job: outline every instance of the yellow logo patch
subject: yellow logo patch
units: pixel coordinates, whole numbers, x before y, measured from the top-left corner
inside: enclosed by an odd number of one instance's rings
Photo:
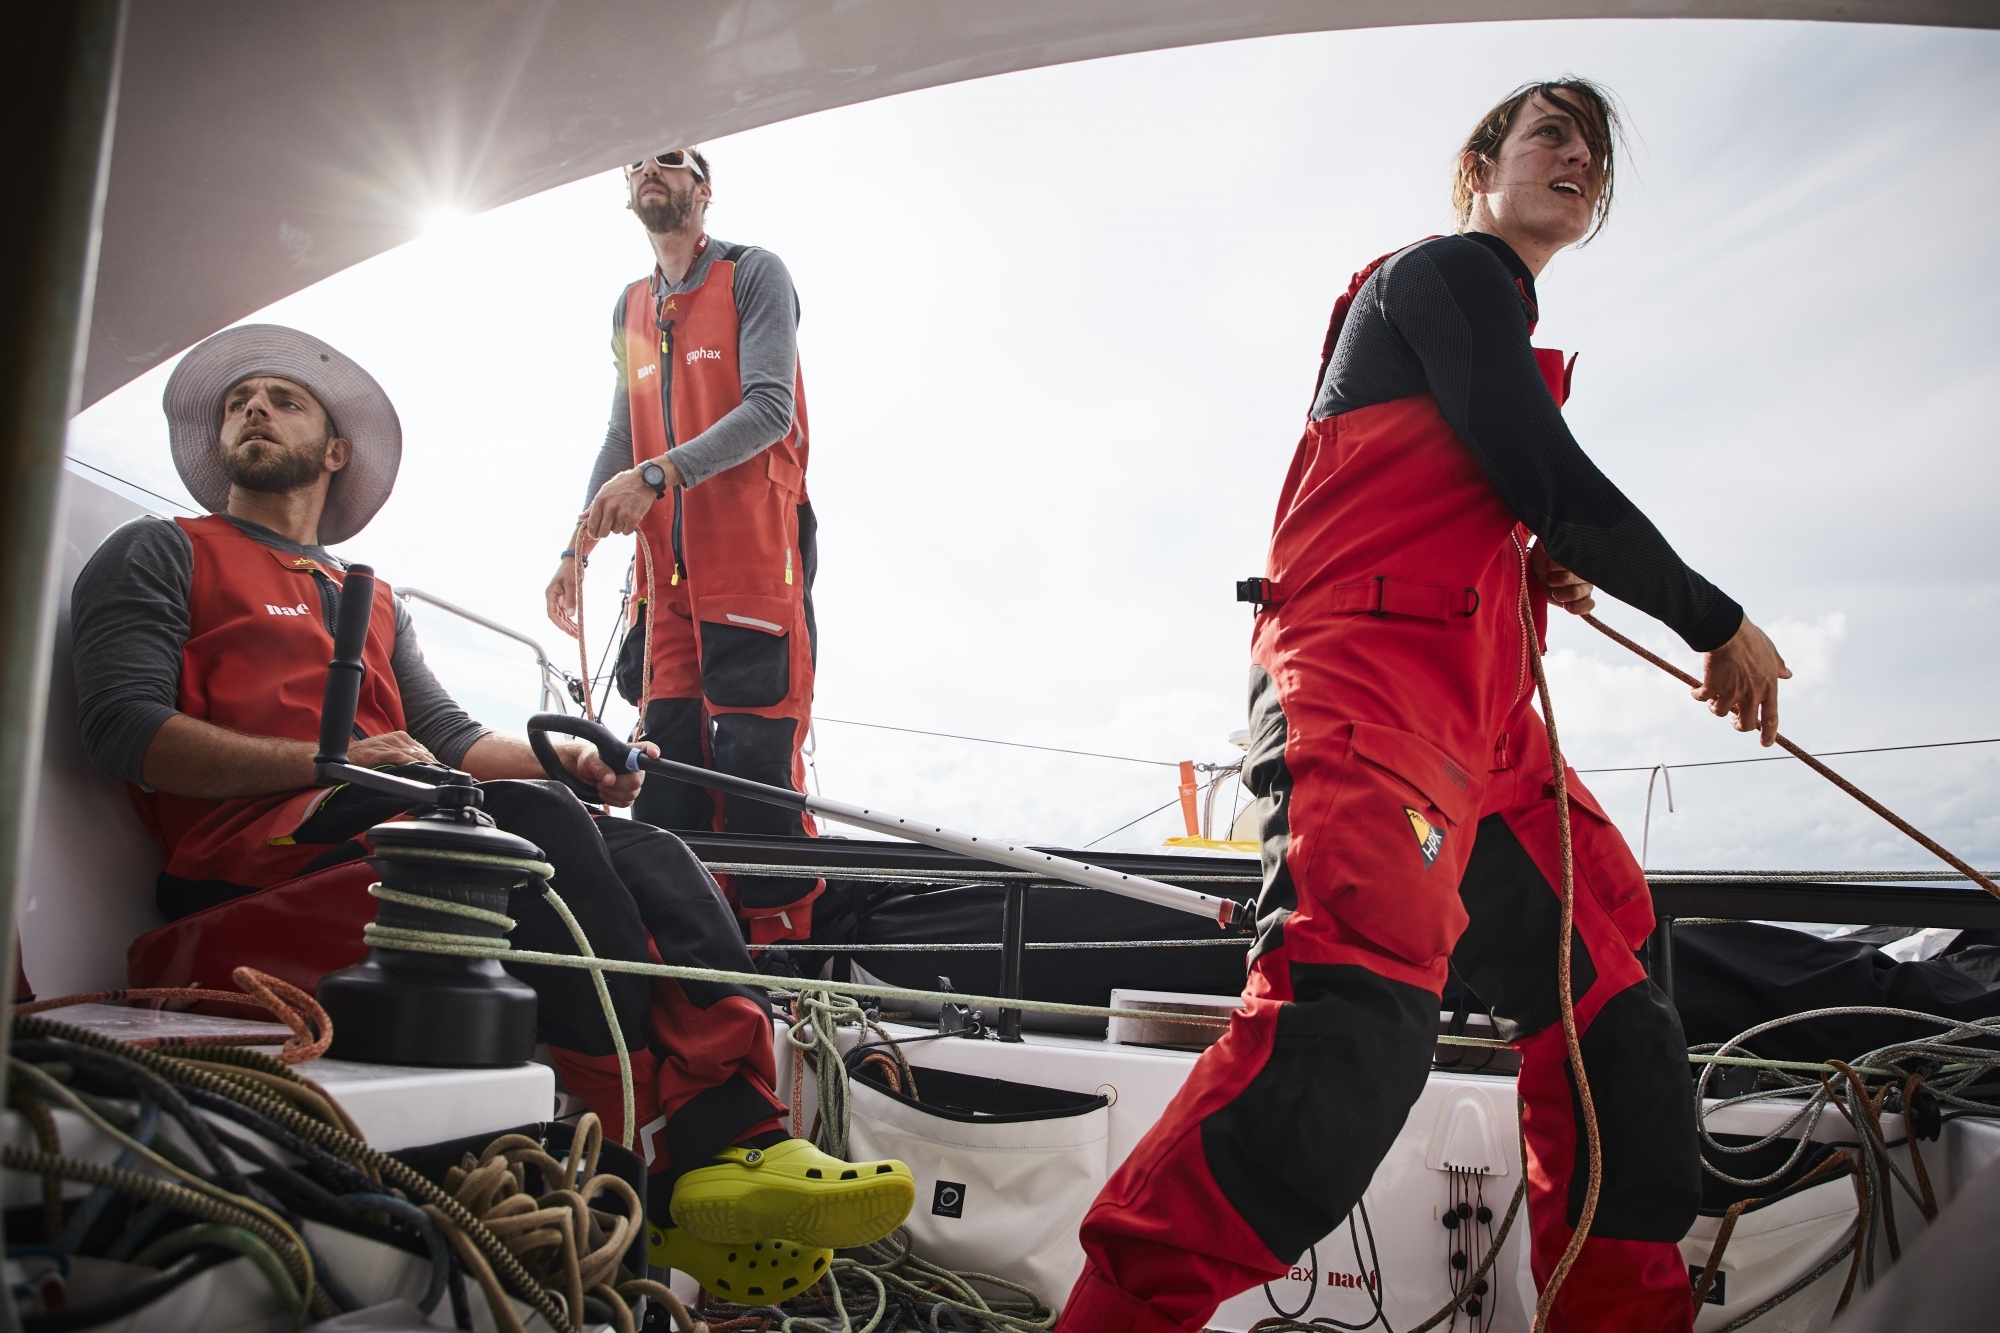
[[[1444,839],[1443,831],[1435,827],[1415,809],[1405,806],[1404,810],[1417,841],[1427,869],[1434,864],[1441,850]]]

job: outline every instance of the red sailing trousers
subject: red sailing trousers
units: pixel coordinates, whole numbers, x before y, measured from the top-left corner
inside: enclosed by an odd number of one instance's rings
[[[1345,1218],[1391,1146],[1429,1075],[1441,991],[1453,966],[1520,1051],[1533,1271],[1543,1281],[1570,1238],[1582,1202],[1584,1165],[1556,996],[1560,860],[1545,726],[1532,706],[1527,633],[1540,633],[1546,602],[1528,583],[1526,536],[1427,396],[1314,421],[1301,442],[1279,511],[1265,608],[1254,633],[1248,785],[1258,795],[1266,873],[1246,1007],[1098,1197],[1081,1230],[1088,1263],[1061,1316],[1060,1333],[1199,1330],[1223,1299],[1276,1277]],[[1691,1290],[1677,1246],[1699,1203],[1700,1172],[1683,1040],[1675,1013],[1633,956],[1654,922],[1643,874],[1615,828],[1574,773],[1569,774],[1577,894],[1573,970],[1576,1011],[1604,1145],[1603,1193],[1590,1238],[1563,1288],[1551,1325],[1558,1330],[1681,1333],[1692,1324]],[[1550,391],[1561,398],[1560,357],[1549,354]]]

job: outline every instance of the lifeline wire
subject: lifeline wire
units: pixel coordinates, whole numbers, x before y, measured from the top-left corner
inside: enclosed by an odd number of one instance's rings
[[[1171,800],[1137,817],[1084,845],[1085,850],[1147,819],[1180,803],[1181,798],[1177,795]],[[1197,788],[1197,794],[1207,790],[1220,780],[1219,776]]]
[[[86,462],[72,455],[66,455],[66,461],[98,473],[132,489],[152,497],[192,515],[200,516],[205,512],[193,508],[182,502],[163,495],[108,470]]]
[[[831,723],[1015,748],[1019,748],[1155,766],[1178,768],[1178,761],[1163,761],[1072,749],[939,732],[920,729],[832,718],[820,716],[816,720]]]
[[[1581,774],[1645,772],[1785,761],[1789,756],[1772,755],[1736,759],[1587,769],[1577,770]],[[2000,743],[2000,737],[1943,742],[1873,747],[1835,751],[1820,751],[1812,757],[1821,758],[1957,747]]]

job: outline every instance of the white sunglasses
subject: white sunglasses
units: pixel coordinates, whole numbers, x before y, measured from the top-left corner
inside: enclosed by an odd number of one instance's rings
[[[625,165],[624,171],[628,178],[644,170],[649,161],[661,167],[672,169],[687,169],[697,180],[706,181],[705,173],[690,151],[683,148],[656,153],[647,159]]]

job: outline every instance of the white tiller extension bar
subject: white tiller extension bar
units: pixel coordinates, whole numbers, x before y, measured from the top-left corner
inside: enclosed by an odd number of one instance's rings
[[[884,812],[764,784],[673,761],[649,757],[602,726],[581,718],[555,714],[537,714],[529,720],[530,738],[541,755],[546,745],[541,733],[555,730],[592,743],[613,771],[650,773],[820,815],[838,822],[990,862],[1211,919],[1224,928],[1247,921],[1250,905],[1147,878],[1107,869],[1011,843],[982,838]],[[554,757],[550,748],[543,761],[545,768]]]

